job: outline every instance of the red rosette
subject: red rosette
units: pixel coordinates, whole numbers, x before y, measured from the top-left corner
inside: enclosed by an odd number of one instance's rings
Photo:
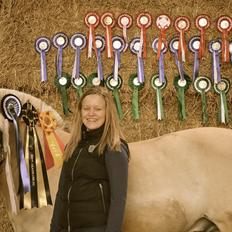
[[[111,28],[115,25],[115,21],[113,13],[109,12],[104,13],[101,17],[101,23],[104,28],[108,27],[112,27]]]
[[[204,14],[200,15],[198,15],[195,20],[195,24],[196,26],[199,30],[203,30],[207,29],[210,25],[210,17],[208,15]]]
[[[228,62],[230,61],[229,48],[229,33],[232,28],[232,20],[229,16],[225,15],[221,16],[220,16],[217,21],[217,28],[222,34],[222,62]]]
[[[157,28],[161,30],[165,30],[169,28],[171,24],[171,18],[166,14],[160,14],[162,15],[158,15],[156,19],[156,24]]]
[[[132,16],[126,13],[124,13],[118,16],[117,23],[120,28],[124,28],[124,27],[126,28],[130,28],[132,25],[133,21]]]
[[[89,12],[85,17],[84,20],[85,24],[89,27],[94,27],[95,29],[98,25],[100,21],[100,18],[97,13],[93,12]]]
[[[177,17],[174,23],[174,25],[175,29],[179,32],[187,31],[190,27],[190,19],[189,21],[188,17],[184,16],[181,16]]]
[[[144,28],[146,29],[150,27],[152,23],[152,17],[149,13],[143,12],[145,13],[141,13],[137,16],[136,20],[137,22],[137,26],[140,28]]]

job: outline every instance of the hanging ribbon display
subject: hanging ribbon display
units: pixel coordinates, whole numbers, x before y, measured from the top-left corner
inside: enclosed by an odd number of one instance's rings
[[[179,114],[180,120],[185,120],[186,118],[185,100],[185,92],[189,87],[191,83],[191,81],[190,77],[185,74],[184,75],[184,80],[182,80],[180,76],[176,76],[174,79],[174,85],[178,95],[177,97],[178,99],[179,110]]]
[[[107,57],[110,58],[113,56],[112,39],[112,29],[115,24],[115,22],[114,17],[112,13],[107,12],[105,13],[101,16],[101,22],[102,26],[106,29],[106,49]]]
[[[55,80],[55,84],[59,91],[61,95],[62,103],[63,107],[63,111],[64,115],[69,115],[67,114],[72,111],[69,110],[68,102],[68,98],[67,89],[70,87],[71,83],[71,77],[70,75],[66,73],[62,73],[61,77],[59,78],[56,77]]]
[[[119,15],[117,21],[119,27],[122,28],[123,32],[123,38],[125,42],[125,47],[123,51],[127,51],[126,50],[128,46],[128,42],[129,40],[127,34],[127,29],[129,29],[132,25],[133,21],[132,16],[126,13],[122,13],[124,14]]]
[[[119,75],[118,74],[117,79],[115,79],[113,74],[110,74],[106,79],[106,86],[108,89],[112,91],[114,98],[117,110],[118,115],[121,120],[123,117],[123,113],[121,104],[119,96],[119,92],[123,82],[121,76]]]
[[[189,50],[194,53],[194,60],[193,77],[193,81],[198,77],[199,73],[199,59],[200,43],[200,37],[196,36],[195,36],[191,38],[188,45],[189,45]]]
[[[56,60],[56,73],[58,78],[61,78],[62,72],[63,49],[67,47],[68,43],[68,39],[67,35],[62,32],[55,34],[52,40],[53,44],[58,50]]]
[[[21,108],[21,103],[19,99],[14,95],[10,94],[6,94],[2,99],[1,103],[3,114],[7,119],[13,122],[14,127],[15,131],[16,143],[16,149],[17,159],[19,170],[19,191],[18,191],[20,195],[20,209],[24,207],[22,201],[24,194],[30,191],[30,181],[26,164],[25,157],[22,140],[21,137],[20,128],[18,122],[18,117],[20,116],[22,107]]]
[[[198,76],[194,81],[194,87],[197,92],[201,94],[202,108],[202,120],[203,124],[207,123],[208,121],[207,107],[206,100],[206,93],[210,90],[212,86],[211,81],[208,77],[202,76]]]
[[[145,79],[144,76],[144,64],[143,59],[139,54],[140,46],[141,42],[140,44],[140,38],[137,38],[137,37],[133,39],[132,40],[130,43],[130,49],[132,53],[137,55],[137,71],[138,79],[139,83],[143,84]]]
[[[161,83],[165,83],[166,82],[165,78],[164,65],[164,55],[167,51],[167,44],[165,45],[162,41],[161,43],[161,48],[160,53],[158,66],[159,70],[159,80]],[[155,53],[158,53],[159,49],[159,38],[155,38],[152,43],[152,47]]]
[[[82,89],[86,84],[86,79],[84,75],[82,74],[80,74],[80,54],[82,49],[85,48],[86,44],[86,39],[84,35],[80,33],[76,33],[78,34],[75,34],[71,37],[70,42],[71,46],[75,49],[75,56],[73,69],[71,81],[72,85],[77,91],[78,99],[82,96],[83,92]]]
[[[163,50],[163,46],[167,48],[168,46],[168,44],[166,38],[166,30],[170,27],[171,23],[171,20],[169,16],[165,14],[161,14],[163,15],[159,15],[156,20],[156,25],[159,30],[160,30],[160,34],[158,39],[157,54],[157,58],[160,59],[161,54],[161,50]]]
[[[183,62],[187,61],[186,60],[186,55],[187,49],[185,39],[184,33],[189,30],[190,26],[190,22],[188,18],[184,16],[179,16],[181,17],[177,17],[174,23],[174,26],[176,30],[177,31],[181,34],[179,34],[178,53],[178,59]]]
[[[220,123],[224,123],[224,124],[228,123],[229,119],[228,109],[226,95],[228,92],[230,88],[230,83],[229,79],[225,78],[222,78],[220,82],[214,84],[214,89],[217,94],[219,94],[220,98],[220,108],[219,119]]]
[[[179,39],[176,37],[172,39],[169,44],[170,50],[174,55],[176,65],[181,79],[182,80],[184,81],[185,80],[184,77],[184,68],[182,60],[180,60],[178,59],[178,55]]]
[[[163,120],[164,118],[163,99],[162,101],[162,90],[166,87],[167,83],[166,80],[163,82],[160,81],[160,79],[159,75],[153,75],[151,79],[151,85],[154,90],[155,88],[156,94],[156,98],[157,114],[157,120]]]
[[[104,81],[103,66],[102,61],[101,54],[105,48],[105,38],[99,35],[96,36],[96,42],[95,40],[96,45],[97,55],[97,76],[99,80],[99,84],[99,85],[104,86]],[[94,86],[98,85],[96,82],[94,85]]]
[[[199,54],[199,59],[202,59],[204,57],[205,53],[205,33],[206,29],[210,26],[210,17],[207,15],[204,14],[202,15],[197,16],[196,21],[195,19],[195,23],[196,27],[200,30],[200,46],[198,56]]]
[[[120,59],[121,61],[120,57],[120,53],[123,52],[124,49],[126,45],[125,46],[125,42],[122,37],[118,36],[114,36],[112,39],[112,43],[114,54],[114,59],[113,72],[113,76],[116,81],[117,81],[118,75],[120,74],[118,74],[120,66]]]
[[[51,44],[50,40],[48,38],[44,37],[39,37],[41,38],[36,39],[35,46],[35,50],[40,54],[41,66],[40,64],[41,72],[41,82],[46,82],[47,80],[47,76],[46,59],[46,53],[50,50]]]
[[[133,92],[132,95],[132,115],[135,120],[139,119],[139,91],[144,87],[144,83],[139,82],[139,80],[137,74],[132,74],[129,79],[129,85]]]
[[[152,24],[152,18],[150,14],[148,13],[140,13],[137,17],[137,25],[141,30],[140,41],[139,52],[139,56],[145,58],[146,58],[147,54],[146,45],[146,31]]]
[[[98,15],[96,14],[97,13],[91,12],[86,15],[84,20],[85,24],[89,27],[88,36],[88,43],[87,48],[88,46],[87,52],[87,56],[88,58],[92,57],[92,50],[94,49],[96,53],[95,40],[95,30],[98,25],[100,20]]]
[[[39,116],[39,120],[41,128],[43,129],[44,140],[45,156],[46,168],[48,169],[54,166],[57,168],[61,167],[63,162],[63,157],[64,145],[62,141],[59,137],[56,132],[57,124],[55,119],[51,111],[48,111],[44,112],[40,112]]]
[[[38,114],[36,110],[32,104],[28,100],[22,107],[22,112],[21,116],[27,126],[26,132],[25,153],[25,158],[27,166],[30,176],[30,189],[31,189],[30,193],[26,193],[24,196],[24,208],[30,209],[34,207],[39,207],[46,206],[50,203],[52,206],[52,201],[50,192],[48,178],[44,158],[42,149],[37,132],[35,126],[38,120]]]
[[[212,75],[213,83],[219,83],[221,80],[220,63],[219,55],[221,51],[222,47],[221,42],[220,40],[211,40],[209,44],[209,50],[212,55]]]
[[[229,50],[229,33],[232,28],[232,19],[228,16],[220,16],[217,22],[217,26],[218,30],[222,33],[222,62],[228,62],[230,61]]]

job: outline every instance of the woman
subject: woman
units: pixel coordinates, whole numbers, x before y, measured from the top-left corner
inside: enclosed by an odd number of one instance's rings
[[[129,149],[126,143],[122,138],[122,134],[120,128],[115,106],[111,96],[101,87],[95,87],[89,89],[84,93],[79,102],[77,108],[70,140],[65,150],[65,160],[62,169],[54,209],[51,225],[51,232],[120,232],[122,225],[126,199],[127,188],[128,166]]]

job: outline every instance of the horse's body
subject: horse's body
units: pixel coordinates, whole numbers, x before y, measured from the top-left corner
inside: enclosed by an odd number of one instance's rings
[[[194,229],[200,224],[195,222],[202,218],[205,224],[204,218],[216,225],[221,232],[232,232],[232,187],[231,183],[232,173],[232,131],[228,129],[210,128],[197,128],[173,133],[153,139],[129,144],[131,154],[131,158],[129,164],[129,178],[127,204],[123,229],[124,232],[164,232],[207,231],[218,231],[216,227],[212,230],[202,229]],[[51,205],[43,208],[34,208],[30,210],[21,210],[18,215],[10,215],[16,232],[48,232],[53,209]],[[53,201],[54,202],[60,170],[53,168],[48,170],[48,173]],[[65,143],[69,139],[69,134],[61,130],[57,131]],[[8,198],[7,191],[4,191],[5,198]],[[5,176],[1,174],[1,180]],[[198,225],[193,228],[194,223]]]

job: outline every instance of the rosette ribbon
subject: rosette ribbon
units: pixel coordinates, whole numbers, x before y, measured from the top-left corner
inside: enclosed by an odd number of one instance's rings
[[[152,88],[156,91],[156,100],[157,116],[157,120],[163,120],[164,118],[163,99],[162,98],[162,89],[164,89],[165,88],[167,84],[166,81],[162,82],[160,80],[159,75],[153,75],[151,79],[151,84]]]
[[[150,14],[148,13],[140,13],[137,17],[137,26],[141,29],[140,38],[139,50],[138,54],[140,58],[141,57],[146,58],[147,54],[147,51],[146,46],[147,48],[146,41],[146,31],[152,24],[152,18]]]
[[[53,45],[58,49],[57,53],[56,62],[56,73],[59,79],[60,77],[61,79],[62,72],[63,56],[63,49],[67,47],[68,43],[68,39],[67,35],[62,32],[55,34],[52,40],[53,41]]]
[[[86,39],[84,35],[80,33],[76,33],[71,37],[70,42],[70,43],[74,50],[75,48],[75,56],[72,74],[72,78],[71,81],[72,85],[77,91],[78,98],[80,98],[82,95],[83,94],[82,87],[84,87],[85,83],[86,83],[85,78],[82,73],[81,75],[80,72],[80,55],[81,51],[86,45]]]
[[[196,21],[195,19],[195,23],[196,27],[200,30],[200,41],[199,54],[198,52],[199,59],[202,59],[204,57],[205,51],[205,31],[210,25],[210,17],[207,15],[204,14],[202,15],[197,16]]]
[[[123,32],[123,38],[125,42],[125,46],[123,51],[125,51],[127,49],[128,45],[127,29],[131,27],[132,25],[133,20],[131,15],[127,14],[128,13],[124,13],[120,15],[119,14],[117,21],[120,28],[122,28]]]
[[[187,61],[186,60],[186,55],[187,49],[185,39],[184,33],[190,28],[190,22],[188,18],[184,16],[181,16],[177,17],[174,23],[174,26],[176,30],[180,33],[179,35],[178,52],[178,59],[183,62]]]
[[[219,55],[221,51],[221,41],[219,40],[211,40],[209,44],[209,50],[212,55],[212,73],[213,83],[216,84],[220,82],[221,80],[220,62]]]
[[[97,75],[99,79],[99,82],[102,84],[100,85],[104,85],[104,81],[103,66],[102,62],[101,53],[104,50],[105,46],[105,38],[99,35],[97,35],[96,38],[96,43],[95,47],[96,45],[97,55]]]
[[[96,27],[98,26],[99,22],[99,17],[95,12],[91,12],[86,15],[84,20],[86,25],[89,27],[88,36],[88,43],[87,48],[88,46],[87,56],[88,58],[92,57],[92,50],[94,49],[96,53],[95,38],[95,32],[94,32]]]
[[[101,22],[102,26],[106,29],[106,49],[107,57],[110,58],[113,56],[112,38],[112,29],[115,24],[114,15],[108,11],[101,16]]]
[[[46,59],[46,53],[50,50],[51,44],[50,40],[47,38],[45,37],[41,37],[37,39],[35,43],[35,48],[38,53],[40,53],[40,58],[41,78],[41,82],[43,82],[47,81],[47,76]]]
[[[206,93],[210,90],[212,86],[211,81],[208,77],[203,76],[199,76],[195,79],[194,83],[194,87],[197,92],[201,94],[202,108],[202,120],[203,124],[207,123],[208,121],[207,107],[206,98]]]
[[[156,25],[159,30],[160,28],[160,34],[158,39],[157,54],[157,58],[160,59],[161,54],[162,56],[161,52],[165,47],[167,48],[168,44],[167,46],[166,34],[166,30],[170,27],[171,23],[171,20],[169,16],[164,14],[160,15],[159,15],[156,20]]]
[[[229,118],[227,102],[226,95],[228,92],[230,88],[230,83],[229,79],[225,78],[222,78],[220,82],[214,84],[214,89],[217,94],[219,94],[220,98],[220,106],[219,119],[220,123],[224,123],[225,124],[229,122]]]
[[[57,127],[57,124],[52,113],[53,112],[47,111],[45,112],[40,112],[39,117],[39,119],[40,125],[43,131],[44,143],[45,152],[45,156],[46,168],[49,169],[54,166],[57,168],[61,167],[63,163],[63,157],[64,145],[62,141],[55,131]]]
[[[176,76],[174,79],[174,85],[176,89],[177,93],[178,102],[179,108],[179,114],[180,120],[185,120],[186,118],[185,100],[185,91],[189,88],[191,81],[190,77],[185,74],[184,75],[184,80],[182,80],[180,76]]]
[[[117,79],[115,80],[114,76],[111,73],[106,79],[106,87],[112,92],[116,106],[117,112],[120,119],[124,118],[123,117],[123,113],[121,104],[119,94],[120,89],[122,85],[122,80],[121,76],[118,75]]]
[[[23,208],[30,209],[34,207],[40,207],[47,206],[48,204],[52,205],[52,201],[50,191],[48,179],[43,153],[39,138],[36,129],[36,124],[38,120],[38,114],[34,106],[33,107],[29,101],[23,105],[22,110],[22,117],[26,125],[26,131],[25,154],[25,158],[27,167],[29,171],[30,177],[30,186],[31,192],[25,194],[23,200]]]
[[[189,50],[194,53],[194,60],[193,77],[193,81],[198,77],[199,73],[199,64],[200,64],[199,60],[199,56],[200,42],[200,37],[196,36],[195,36],[191,38],[188,45],[189,45]]]
[[[144,83],[144,67],[143,58],[144,57],[140,56],[139,52],[140,46],[140,39],[136,37],[137,38],[132,39],[132,41],[130,43],[130,49],[133,54],[137,55],[137,75],[139,83]]]
[[[159,71],[159,80],[161,83],[165,83],[166,82],[165,78],[164,65],[164,55],[167,51],[167,43],[166,41],[166,46],[162,41],[161,44],[161,48],[160,52],[158,65]],[[155,38],[152,44],[152,47],[155,53],[158,53],[159,51],[159,40],[160,40],[159,38]]]
[[[20,100],[14,95],[10,94],[8,94],[3,97],[1,104],[4,116],[9,120],[13,122],[14,130],[15,128],[16,147],[17,161],[19,168],[19,191],[18,191],[20,195],[20,208],[22,208],[23,207],[21,199],[22,199],[24,194],[28,192],[30,192],[30,181],[27,168],[25,159],[25,155],[22,142],[19,124],[18,123],[18,119],[21,113],[21,109],[22,109]]]
[[[169,45],[170,49],[170,50],[174,55],[176,65],[181,79],[183,81],[185,80],[184,75],[184,68],[182,60],[180,60],[178,59],[178,55],[179,39],[176,37],[171,40]]]
[[[112,39],[112,44],[114,53],[114,57],[113,74],[114,78],[117,82],[118,76],[120,74],[118,74],[120,66],[120,53],[123,52],[124,49],[126,45],[125,42],[122,37],[116,36],[115,35]]]
[[[129,79],[129,85],[133,92],[132,93],[132,115],[135,120],[139,119],[139,91],[144,87],[144,83],[139,82],[138,75],[136,74],[132,74]]]
[[[232,21],[231,17],[225,15],[220,17],[219,18],[217,21],[217,26],[218,30],[222,33],[222,62],[229,62],[230,59],[229,54],[229,32],[231,31],[232,27]]]

